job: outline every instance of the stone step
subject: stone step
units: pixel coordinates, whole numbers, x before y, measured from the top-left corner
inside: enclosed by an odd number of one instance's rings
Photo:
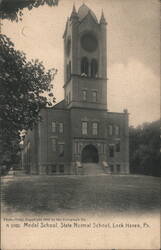
[[[104,170],[100,164],[92,163],[83,163],[83,174],[86,175],[98,175],[105,174]]]

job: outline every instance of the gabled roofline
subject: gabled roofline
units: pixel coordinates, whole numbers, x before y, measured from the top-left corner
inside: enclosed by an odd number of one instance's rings
[[[91,13],[91,12],[90,10],[84,18],[81,19],[83,20],[79,20],[80,25],[89,15],[90,15],[94,21],[95,23],[99,25],[98,20],[97,22]]]

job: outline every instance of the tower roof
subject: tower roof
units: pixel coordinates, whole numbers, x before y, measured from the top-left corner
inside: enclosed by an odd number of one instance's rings
[[[88,15],[89,11],[90,13],[96,22],[98,22],[97,18],[93,11],[88,8],[88,6],[83,3],[80,7],[78,11],[78,15],[81,22],[82,19],[84,19],[84,17]]]
[[[103,10],[102,9],[101,20],[100,18],[100,23],[104,24],[108,24],[107,23],[104,16]]]

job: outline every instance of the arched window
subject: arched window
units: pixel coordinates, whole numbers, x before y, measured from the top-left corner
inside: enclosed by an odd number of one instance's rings
[[[95,78],[97,76],[98,72],[98,64],[96,59],[92,59],[91,64],[91,77]]]
[[[88,60],[86,57],[83,57],[81,61],[81,75],[84,76],[88,76],[89,65]]]

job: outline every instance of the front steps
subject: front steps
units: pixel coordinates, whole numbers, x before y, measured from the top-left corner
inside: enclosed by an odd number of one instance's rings
[[[102,166],[98,163],[83,163],[82,166],[82,174],[85,175],[91,175],[95,176],[105,174],[105,172]]]

